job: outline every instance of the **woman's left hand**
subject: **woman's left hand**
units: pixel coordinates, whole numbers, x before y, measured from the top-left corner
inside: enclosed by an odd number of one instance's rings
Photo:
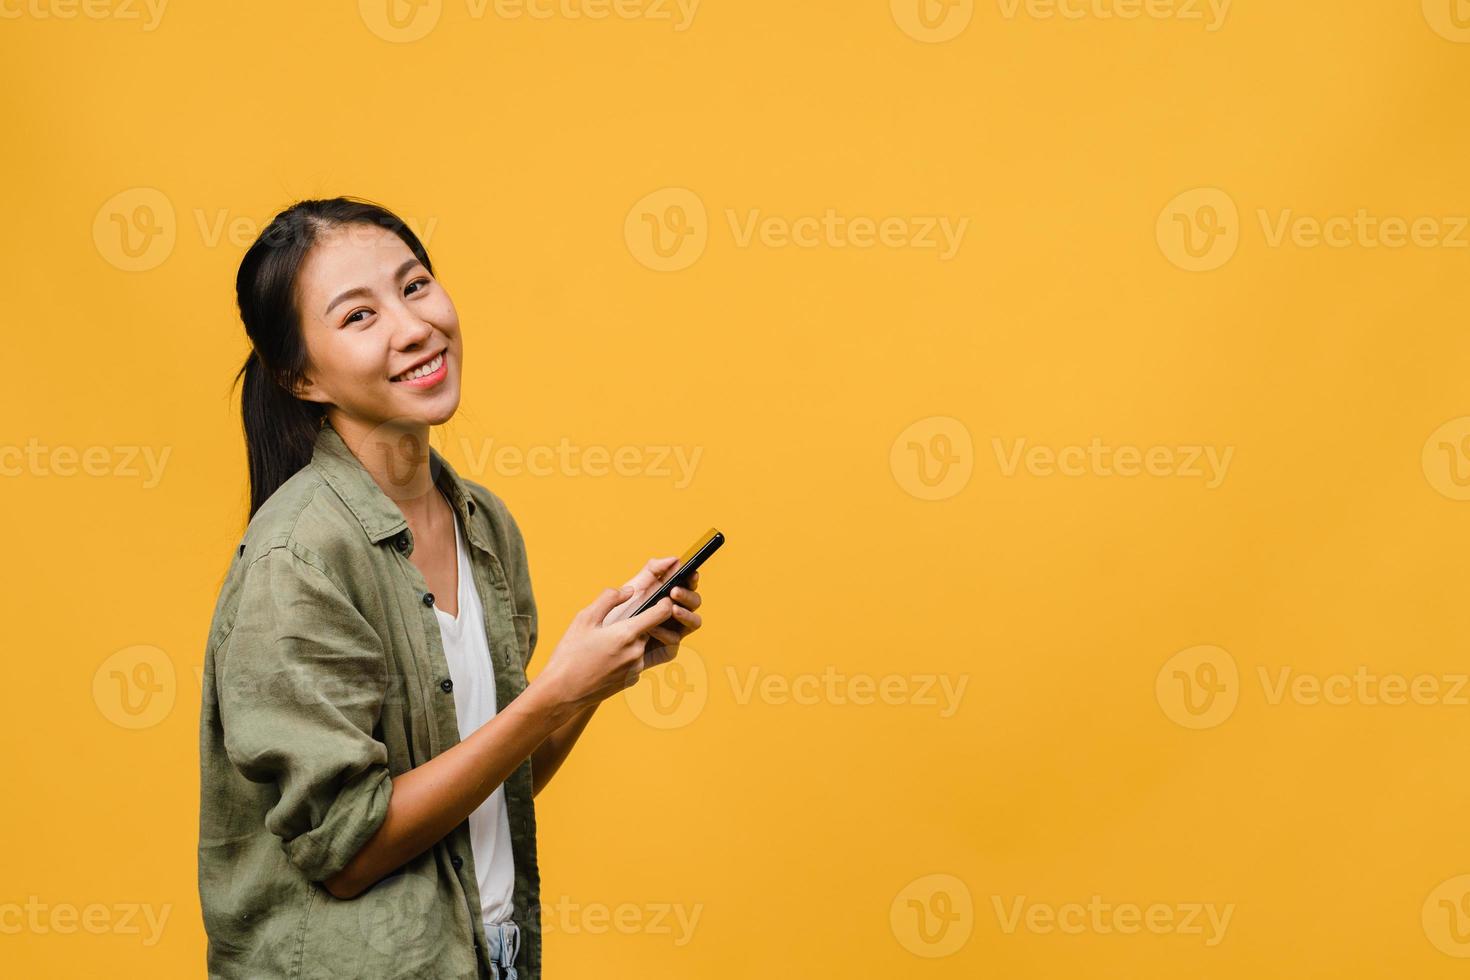
[[[688,587],[676,586],[672,591],[673,611],[672,627],[661,625],[650,631],[645,647],[643,669],[664,663],[677,656],[680,640],[702,626],[702,617],[696,611],[703,601],[697,589],[700,572],[696,571],[689,577]],[[630,598],[612,609],[604,620],[605,625],[627,618],[658,585],[663,580],[663,576],[672,572],[678,561],[678,556],[668,556],[651,560],[624,585],[635,589]]]

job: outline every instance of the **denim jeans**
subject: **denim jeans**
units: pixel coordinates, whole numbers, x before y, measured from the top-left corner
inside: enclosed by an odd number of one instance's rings
[[[520,933],[518,925],[511,920],[500,923],[484,925],[494,980],[517,980],[518,976],[515,963],[520,946]]]

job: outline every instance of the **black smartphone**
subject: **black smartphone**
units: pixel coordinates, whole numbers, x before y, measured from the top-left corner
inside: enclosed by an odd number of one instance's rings
[[[711,528],[682,555],[673,572],[640,605],[630,616],[636,616],[655,605],[670,593],[675,586],[687,586],[687,580],[725,541],[724,535],[715,528]],[[678,624],[678,620],[671,617],[661,625],[672,628]]]

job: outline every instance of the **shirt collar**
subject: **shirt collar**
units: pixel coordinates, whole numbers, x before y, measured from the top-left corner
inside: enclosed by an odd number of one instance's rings
[[[369,540],[376,544],[408,528],[407,522],[398,506],[381,488],[331,424],[324,420],[315,440],[311,462],[357,518]],[[478,507],[466,485],[448,461],[431,444],[430,451],[430,470],[436,485],[443,490],[467,531],[468,540],[486,550],[491,550],[481,533],[478,523],[470,519]]]

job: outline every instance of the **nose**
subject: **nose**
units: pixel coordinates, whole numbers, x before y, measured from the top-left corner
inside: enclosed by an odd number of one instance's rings
[[[422,318],[404,304],[399,304],[396,311],[397,319],[393,333],[393,343],[398,350],[413,351],[427,343],[434,334],[434,325]]]

